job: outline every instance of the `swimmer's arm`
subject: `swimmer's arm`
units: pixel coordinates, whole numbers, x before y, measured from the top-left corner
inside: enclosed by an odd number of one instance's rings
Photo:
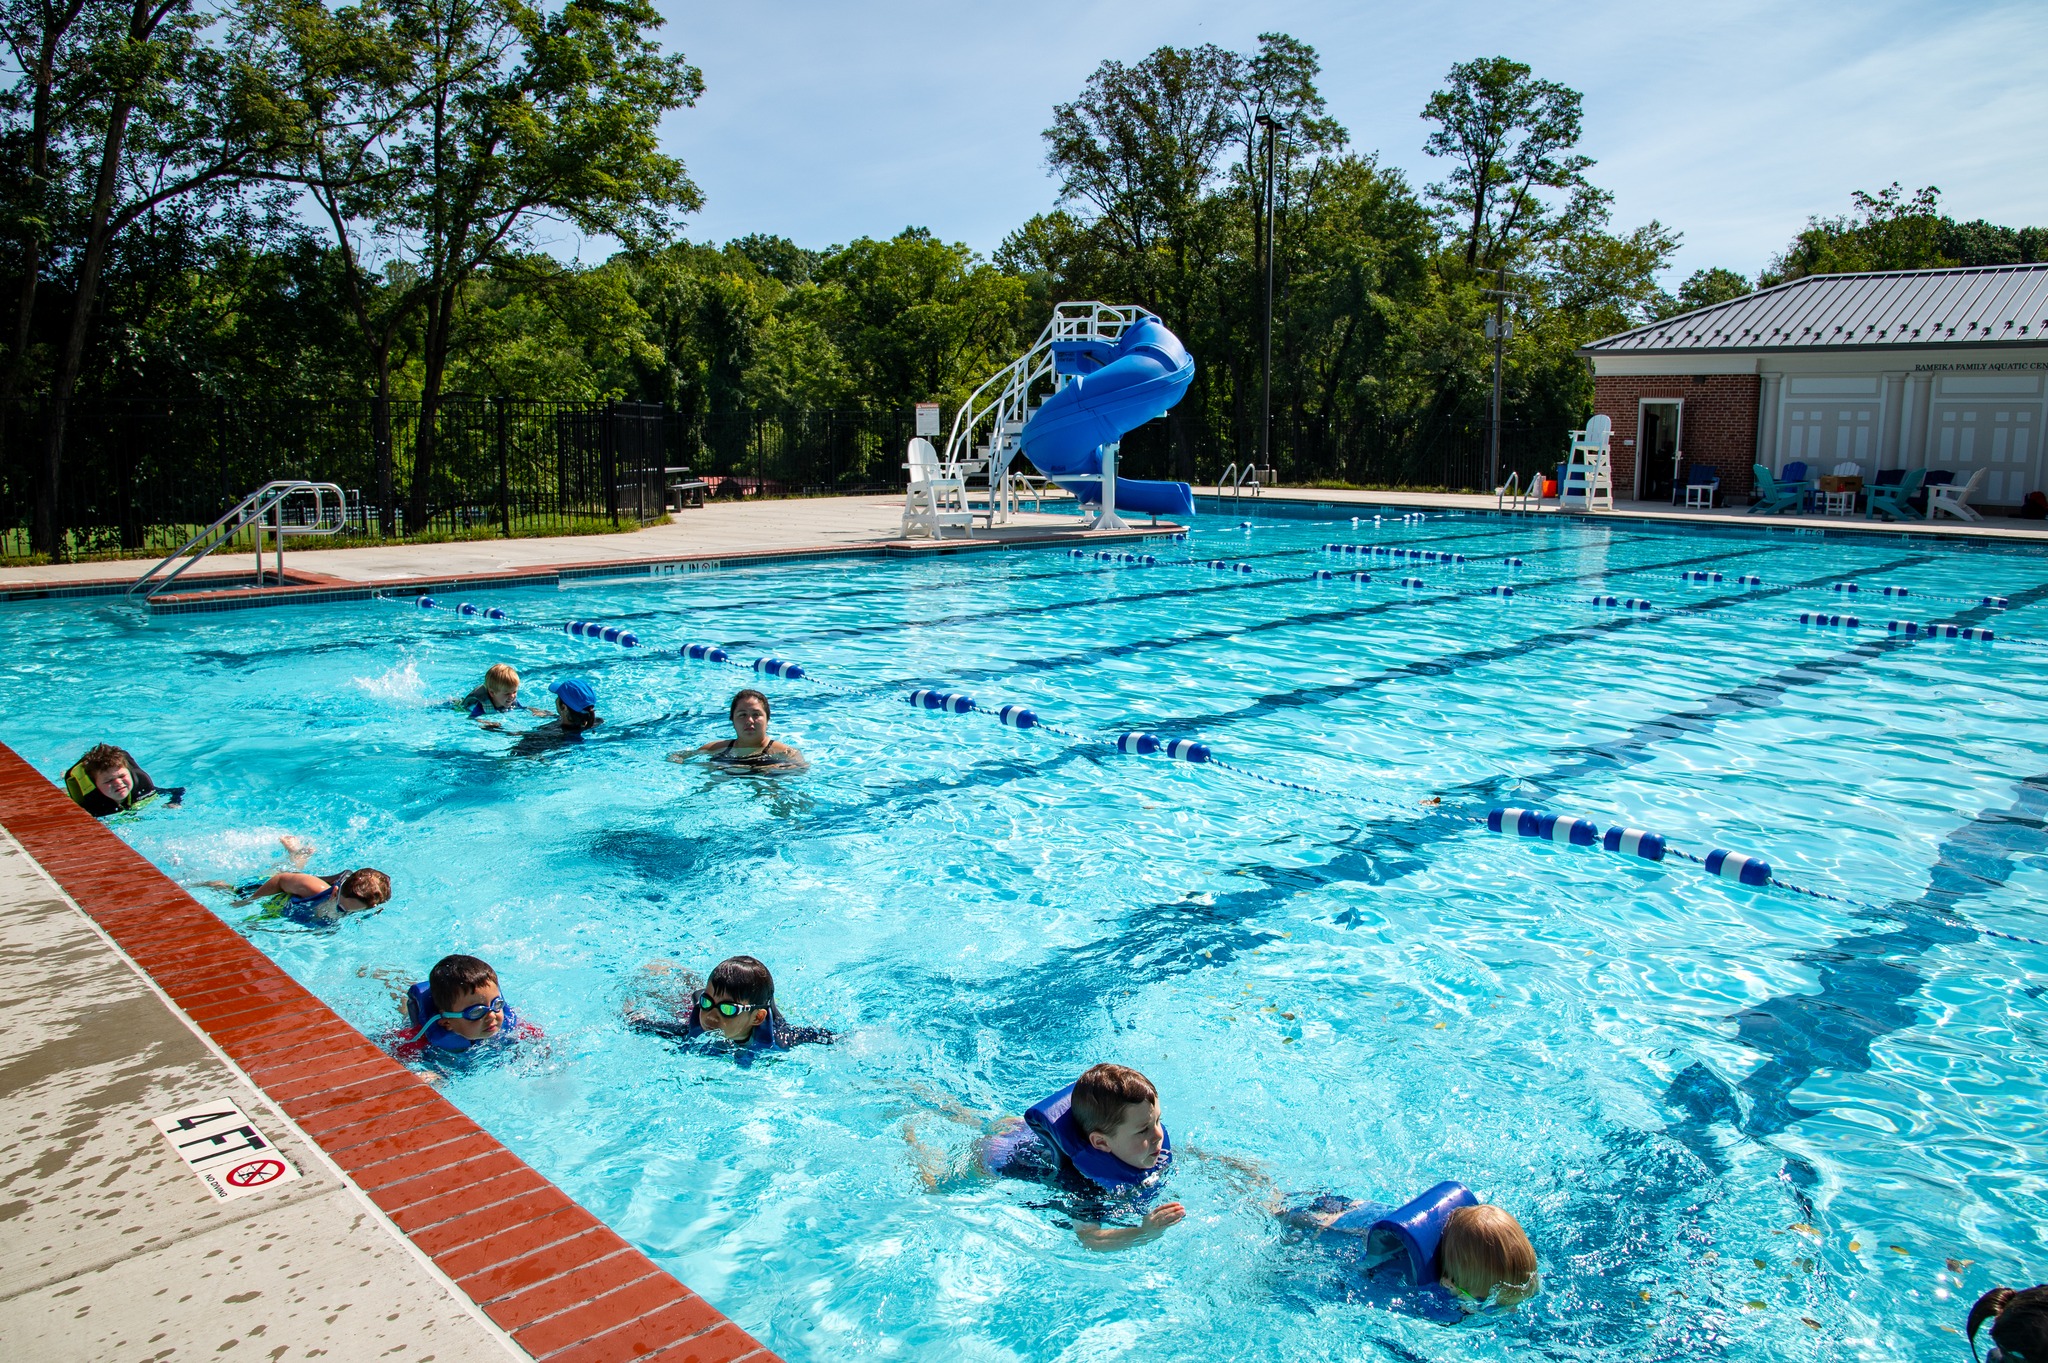
[[[721,745],[716,742],[705,744],[690,750],[671,753],[668,757],[669,762],[686,763],[698,757],[706,754]]]
[[[1156,1239],[1168,1228],[1184,1219],[1186,1213],[1183,1204],[1174,1202],[1162,1205],[1147,1213],[1140,1225],[1135,1227],[1113,1227],[1077,1221],[1075,1227],[1077,1238],[1084,1247],[1099,1251],[1112,1251],[1131,1247]]]
[[[328,883],[316,876],[298,871],[276,873],[239,902],[245,904],[280,893],[299,898],[310,898],[325,893],[330,887]]]

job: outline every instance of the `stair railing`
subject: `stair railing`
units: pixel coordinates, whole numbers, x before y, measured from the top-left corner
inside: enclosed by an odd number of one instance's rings
[[[348,506],[346,495],[337,484],[299,480],[276,480],[249,494],[234,507],[140,576],[124,593],[147,600],[169,588],[185,571],[248,527],[255,526],[256,579],[260,586],[264,577],[263,558],[266,532],[275,537],[277,582],[283,584],[283,549],[286,536],[332,535],[347,527]],[[311,522],[286,523],[285,503],[294,496],[311,495],[314,502]],[[159,579],[165,569],[182,558],[175,569]]]

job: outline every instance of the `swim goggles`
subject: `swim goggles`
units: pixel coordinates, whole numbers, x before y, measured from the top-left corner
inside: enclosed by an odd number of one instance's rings
[[[474,1004],[453,1012],[444,1011],[433,1014],[413,1039],[416,1043],[425,1038],[435,1024],[448,1020],[477,1021],[492,1013],[505,1013],[509,1007],[501,995],[486,1003]]]
[[[715,1002],[707,993],[700,993],[696,1000],[696,1006],[699,1012],[715,1011],[727,1018],[734,1017],[755,1006],[750,1003]]]

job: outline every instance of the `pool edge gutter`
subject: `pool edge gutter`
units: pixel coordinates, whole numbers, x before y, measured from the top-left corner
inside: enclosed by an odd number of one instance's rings
[[[601,1363],[650,1357],[701,1363],[777,1363],[761,1344],[598,1220],[340,1017],[7,747],[0,743],[0,822],[44,872],[147,978],[182,1018],[293,1122],[332,1167],[491,1322],[540,1363]]]

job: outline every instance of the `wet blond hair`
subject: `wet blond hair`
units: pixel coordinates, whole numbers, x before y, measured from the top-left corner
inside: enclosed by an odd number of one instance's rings
[[[1447,1220],[1440,1242],[1444,1277],[1461,1292],[1483,1301],[1500,1289],[1502,1304],[1513,1304],[1535,1293],[1537,1261],[1534,1248],[1517,1219],[1500,1207],[1482,1204],[1458,1208]]]
[[[499,663],[491,666],[486,673],[485,683],[487,688],[494,683],[517,690],[520,684],[520,676],[514,667],[505,663]]]

